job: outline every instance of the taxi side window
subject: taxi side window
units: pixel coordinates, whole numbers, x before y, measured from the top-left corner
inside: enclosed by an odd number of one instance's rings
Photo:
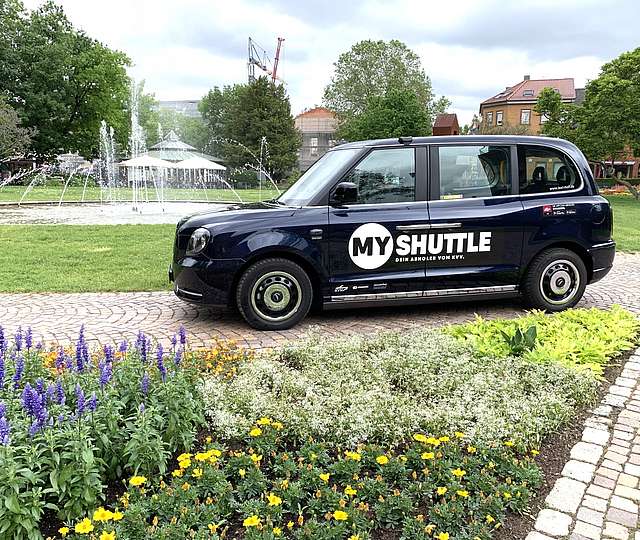
[[[440,199],[460,199],[508,195],[512,194],[511,177],[510,146],[466,146],[443,146],[438,149],[439,167]]]
[[[543,193],[573,189],[579,186],[580,181],[576,168],[565,155],[556,150],[543,147],[518,145],[518,154],[519,184],[521,194]]]
[[[388,149],[374,150],[366,157],[342,180],[355,183],[358,189],[358,204],[386,203],[415,201],[415,154],[413,148],[400,148],[396,149]]]

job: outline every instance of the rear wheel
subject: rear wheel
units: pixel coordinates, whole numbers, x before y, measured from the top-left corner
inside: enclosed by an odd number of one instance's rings
[[[581,258],[575,252],[562,248],[553,248],[540,253],[532,262],[525,276],[523,284],[523,291],[525,299],[530,306],[535,308],[553,312],[563,310],[575,306],[582,297],[586,286],[587,278],[587,273],[585,265]]]
[[[305,317],[310,309],[313,298],[313,290],[311,282],[305,271],[297,264],[287,259],[279,258],[269,258],[258,262],[247,269],[241,277],[236,290],[236,299],[240,312],[249,325],[256,329],[267,330],[280,330],[293,327]]]

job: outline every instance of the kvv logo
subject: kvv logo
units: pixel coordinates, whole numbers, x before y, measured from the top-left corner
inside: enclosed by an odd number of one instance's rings
[[[367,223],[357,228],[350,237],[348,248],[349,255],[354,264],[363,269],[375,269],[383,266],[394,254],[399,258],[395,262],[410,262],[415,261],[414,257],[420,257],[425,261],[427,256],[444,259],[450,259],[453,254],[460,255],[491,251],[491,231],[476,232],[429,233],[403,234],[394,239],[386,227],[376,223]]]

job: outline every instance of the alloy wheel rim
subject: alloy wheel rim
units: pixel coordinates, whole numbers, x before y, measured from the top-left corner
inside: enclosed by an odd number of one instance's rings
[[[252,307],[261,318],[273,322],[277,322],[287,320],[296,313],[302,303],[302,292],[301,287],[297,279],[289,273],[280,271],[274,271],[263,275],[256,281],[252,289],[250,299]]]

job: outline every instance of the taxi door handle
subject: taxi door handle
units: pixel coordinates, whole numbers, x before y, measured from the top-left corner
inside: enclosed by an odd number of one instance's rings
[[[443,229],[458,228],[462,227],[462,223],[437,223],[435,224],[426,224],[404,225],[400,225],[396,226],[396,230],[403,231],[421,230],[438,229]]]

